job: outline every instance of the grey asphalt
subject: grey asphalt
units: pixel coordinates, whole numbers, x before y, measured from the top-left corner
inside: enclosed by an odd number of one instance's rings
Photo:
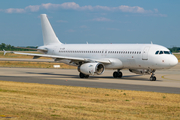
[[[123,78],[119,79],[119,78],[116,79],[112,77],[113,70],[106,70],[104,74],[99,76],[91,76],[90,78],[86,79],[80,79],[78,75],[79,74],[77,70],[67,69],[50,69],[28,68],[0,68],[0,80],[5,81],[14,81],[18,82],[37,83],[43,84],[64,85],[73,86],[90,87],[97,88],[118,89],[127,90],[148,91],[156,92],[169,93],[175,93],[180,94],[180,64],[177,65],[177,66],[171,69],[167,70],[161,70],[156,72],[157,81],[149,81],[149,75],[144,75],[144,76],[131,73],[127,70],[122,70],[123,74]]]

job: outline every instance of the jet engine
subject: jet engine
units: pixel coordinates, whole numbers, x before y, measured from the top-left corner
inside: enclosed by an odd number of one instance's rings
[[[151,74],[151,70],[147,69],[129,69],[129,71],[136,74],[147,75]]]
[[[105,69],[103,64],[101,63],[86,63],[82,64],[82,65],[78,67],[78,71],[84,74],[88,75],[92,75],[96,74],[99,75],[103,73]]]

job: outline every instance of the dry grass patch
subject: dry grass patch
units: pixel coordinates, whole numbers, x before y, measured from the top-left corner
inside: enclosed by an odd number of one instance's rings
[[[60,65],[60,68],[63,69],[76,69],[77,67],[67,65],[62,63],[58,63],[44,62],[31,62],[17,61],[0,61],[0,67],[18,67],[33,68],[54,68],[53,65]]]
[[[76,119],[89,119],[93,120],[105,119],[109,120],[114,119],[163,119],[180,119],[180,94],[171,94],[150,92],[130,91],[125,90],[109,89],[92,88],[80,87],[62,86],[54,85],[47,85],[28,83],[8,82],[4,81],[0,81],[0,118],[3,118],[3,116],[8,116],[18,119],[22,120],[27,119],[65,119],[69,120]]]
[[[177,58],[180,63],[180,54],[174,54]]]

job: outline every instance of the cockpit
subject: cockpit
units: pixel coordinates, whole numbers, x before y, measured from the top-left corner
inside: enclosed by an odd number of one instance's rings
[[[165,54],[173,54],[169,51],[156,51],[155,54],[157,55],[160,54],[158,55]]]

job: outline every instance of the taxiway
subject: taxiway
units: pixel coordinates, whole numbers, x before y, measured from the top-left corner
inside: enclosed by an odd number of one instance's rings
[[[113,78],[112,76],[113,70],[106,70],[102,75],[98,76],[91,76],[91,77],[87,79],[83,79],[79,78],[78,71],[73,69],[51,69],[29,68],[6,68],[1,67],[0,70],[0,80],[3,81],[9,81],[24,82],[33,83],[48,84],[61,85],[76,86],[89,87],[100,88],[117,89],[132,90],[145,91],[149,91],[167,93],[175,93],[180,94],[180,62],[178,65],[170,69],[156,71],[156,73],[157,81],[149,81],[149,79],[150,75],[137,75],[133,73],[131,73],[127,70],[122,70],[123,74],[123,78]]]

